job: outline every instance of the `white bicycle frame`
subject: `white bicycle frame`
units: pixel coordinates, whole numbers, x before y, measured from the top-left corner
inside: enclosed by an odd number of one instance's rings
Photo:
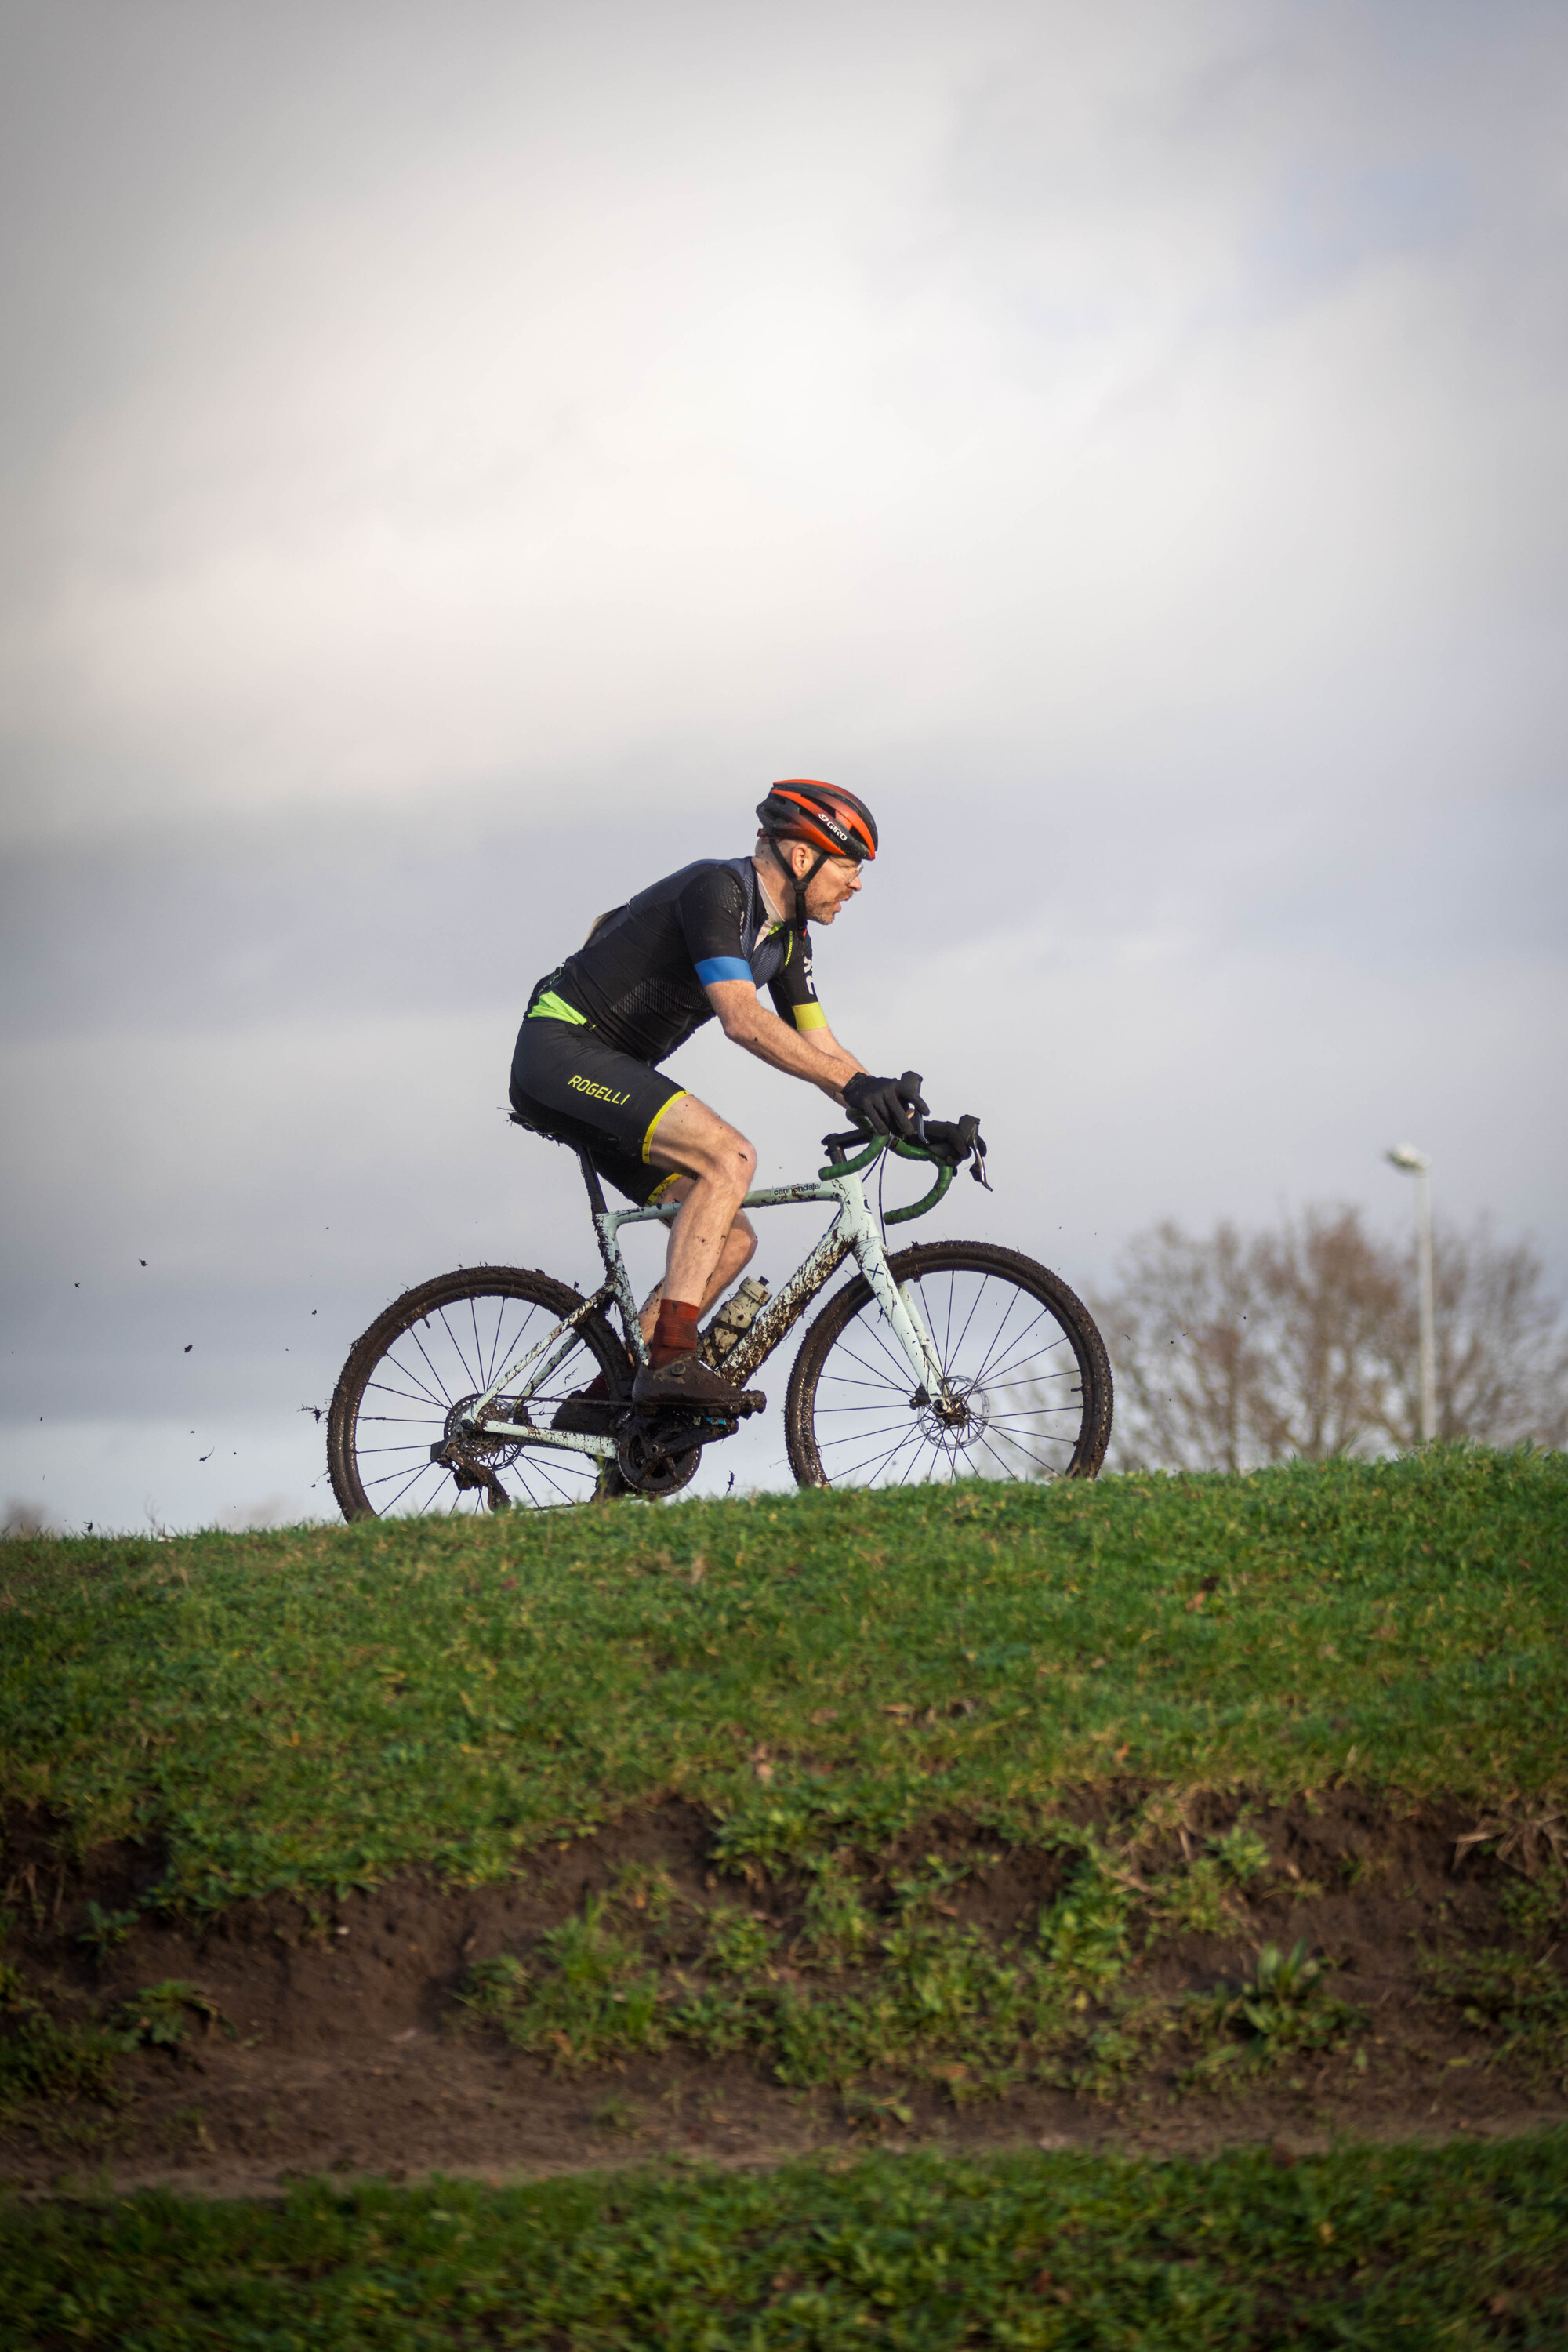
[[[767,1358],[847,1255],[853,1255],[910,1367],[913,1386],[910,1402],[922,1406],[946,1397],[947,1386],[936,1349],[913,1292],[894,1280],[879,1222],[865,1196],[863,1167],[826,1171],[814,1182],[751,1192],[742,1205],[748,1211],[816,1202],[834,1203],[837,1212],[826,1233],[786,1282],[774,1293],[724,1360],[724,1376],[738,1387]],[[457,1434],[479,1435],[529,1447],[578,1452],[607,1462],[616,1454],[616,1437],[520,1427],[518,1421],[489,1418],[499,1397],[523,1408],[575,1345],[575,1326],[613,1302],[619,1309],[632,1353],[640,1364],[648,1360],[638,1312],[618,1242],[624,1225],[673,1220],[679,1203],[613,1211],[605,1206],[600,1188],[586,1168],[595,1224],[607,1278],[602,1286],[505,1370],[473,1402]]]

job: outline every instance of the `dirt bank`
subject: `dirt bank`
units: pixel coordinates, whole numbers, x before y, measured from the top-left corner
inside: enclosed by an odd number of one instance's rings
[[[1473,1818],[1438,1805],[1404,1811],[1382,1797],[1341,1790],[1314,1803],[1246,1809],[1273,1866],[1239,1894],[1224,1933],[1152,1929],[1139,1939],[1128,1982],[1150,2010],[1242,1981],[1262,1946],[1305,1944],[1328,1963],[1334,1994],[1363,2021],[1332,2048],[1306,2048],[1206,2088],[1185,2080],[1180,2052],[1150,2042],[1122,2078],[1069,2089],[1032,2082],[966,2097],[962,2065],[946,2086],[873,2074],[848,2090],[782,2088],[753,2053],[710,2059],[681,2047],[577,2069],[516,2048],[466,2016],[457,1998],[475,1964],[511,1953],[523,1962],[589,1899],[658,1876],[678,1913],[737,1899],[775,1935],[782,1978],[804,1915],[801,1884],[720,1878],[713,1866],[713,1822],[696,1810],[671,1803],[529,1860],[527,1874],[504,1885],[458,1888],[412,1877],[311,1906],[283,1898],[240,1906],[202,1925],[144,1915],[115,1942],[101,1924],[131,1910],[163,1868],[155,1846],[102,1850],[80,1867],[62,1860],[53,1824],[32,1814],[10,1822],[0,1884],[14,1923],[5,1950],[18,1979],[60,2025],[131,2016],[148,1986],[194,1986],[217,2017],[189,2010],[178,2047],[139,2047],[118,2062],[125,2102],[32,2101],[0,2125],[0,2182],[36,2190],[92,2179],[122,2187],[157,2181],[217,2193],[268,2193],[296,2172],[468,2173],[500,2179],[666,2155],[752,2163],[843,2143],[1124,2147],[1153,2154],[1269,2138],[1286,2157],[1331,2137],[1514,2133],[1568,2116],[1562,2069],[1502,2058],[1502,2039],[1433,1992],[1422,1952],[1481,1953],[1520,1941],[1504,1894],[1524,1882],[1491,1853],[1457,1850]],[[868,1901],[886,1896],[907,1869],[940,1862],[952,1878],[942,1916],[994,1941],[1030,1935],[1071,1863],[1059,1846],[1007,1848],[964,1822],[936,1821],[862,1868]],[[1194,1799],[1181,1820],[1126,1866],[1145,1885],[1235,1822],[1237,1800]],[[1123,1791],[1082,1808],[1110,1837],[1137,1792]]]

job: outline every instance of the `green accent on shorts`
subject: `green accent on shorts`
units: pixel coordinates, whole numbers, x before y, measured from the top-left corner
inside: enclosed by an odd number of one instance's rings
[[[547,991],[542,994],[529,1009],[528,1018],[548,1018],[563,1021],[577,1025],[587,1025],[586,1015],[553,992]]]

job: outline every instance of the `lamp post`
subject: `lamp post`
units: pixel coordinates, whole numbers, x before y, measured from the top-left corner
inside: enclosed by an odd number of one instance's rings
[[[1426,1156],[1408,1142],[1388,1150],[1385,1156],[1393,1166],[1417,1178],[1416,1213],[1419,1327],[1420,1432],[1422,1444],[1431,1444],[1436,1433],[1435,1365],[1435,1318],[1429,1160]]]

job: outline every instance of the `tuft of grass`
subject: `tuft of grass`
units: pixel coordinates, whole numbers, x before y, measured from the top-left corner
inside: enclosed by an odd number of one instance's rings
[[[805,1859],[810,1879],[805,1907],[804,1951],[812,1965],[820,1968],[855,1969],[869,1957],[877,1925],[864,1900],[862,1887],[841,1853],[836,1851]]]
[[[1550,1951],[1534,1953],[1496,1948],[1424,1956],[1423,1968],[1429,1997],[1458,2005],[1466,2022],[1486,2040],[1492,2063],[1512,2062],[1540,2081],[1568,2090],[1568,1981]]]
[[[93,2022],[61,2022],[38,2000],[17,1968],[0,1959],[0,2121],[23,2110],[32,2102],[47,2102],[56,2109],[85,2099],[107,2105],[122,2105],[124,2095],[115,2074],[115,2063],[126,2045],[121,2036]]]
[[[736,1909],[726,1907],[716,1910],[710,1917],[702,1957],[707,1969],[722,1978],[743,1978],[766,1969],[778,1945],[776,1935],[765,1922]]]
[[[1279,1798],[1340,1779],[1459,1796],[1544,1853],[1561,1820],[1562,1725],[1568,1714],[1568,1456],[1454,1448],[1384,1464],[1294,1465],[1245,1477],[1116,1476],[1090,1485],[755,1496],[754,1500],[199,1536],[165,1542],[27,1538],[3,1547],[6,1639],[0,1659],[0,1799],[49,1809],[77,1853],[110,1839],[162,1837],[171,1855],[162,1901],[196,1909],[274,1892],[332,1892],[418,1865],[463,1882],[505,1877],[531,1847],[674,1793],[723,1816],[720,1857],[765,1877],[837,1846],[878,1850],[937,1810],[1029,1838],[1073,1790],[1110,1781],[1251,1788]],[[1531,1791],[1530,1822],[1507,1826],[1520,1790]]]
[[[1180,2077],[1181,2088],[1214,2088],[1237,2064],[1255,2074],[1305,2052],[1327,2053],[1338,2050],[1368,2026],[1366,2013],[1329,1992],[1325,1963],[1310,1954],[1303,1939],[1287,1952],[1269,1943],[1259,1951],[1252,1978],[1234,1991],[1223,1987],[1206,2000],[1192,1996],[1180,2005],[1186,2037],[1199,2045],[1201,2053]]]
[[[1270,1867],[1272,1857],[1263,1840],[1243,1822],[1237,1822],[1231,1830],[1211,1842],[1214,1856],[1224,1875],[1237,1887],[1246,1887]]]
[[[192,2020],[198,2021],[208,2033],[218,2025],[232,2038],[236,2030],[214,2000],[197,1986],[185,1980],[168,1979],[143,1989],[119,2007],[116,2027],[123,2048],[144,2046],[176,2052],[184,2047]]]
[[[142,1916],[136,1908],[104,1911],[97,1902],[89,1900],[86,1906],[86,1923],[76,1939],[100,1961],[111,1950],[123,1944]]]
[[[646,1967],[639,1945],[617,1934],[606,1921],[607,1900],[603,1896],[587,1900],[581,1917],[570,1919],[541,1938],[542,1967],[531,1972],[509,1955],[474,1967],[460,1999],[477,2016],[493,2021],[513,2043],[569,2068],[590,2067],[624,2053],[661,2048],[668,2036],[659,2012],[658,1979]]]
[[[1258,2352],[1286,2341],[1314,2345],[1558,2345],[1568,2334],[1568,2130],[1511,2143],[1345,2148],[1293,2161],[1251,2147],[1197,2163],[1070,2154],[940,2159],[919,2154],[792,2165],[773,2173],[658,2168],[499,2189],[449,2179],[415,2189],[309,2182],[276,2203],[200,2202],[163,2192],[73,2204],[0,2204],[0,2305],[19,2352],[69,2343],[86,2352],[179,2352],[195,2345],[379,2344],[419,2352],[462,2344],[662,2345],[682,2352],[887,2342],[943,2352],[962,2345],[1117,2346],[1127,2352]],[[874,2133],[903,2120],[897,2097],[858,2105],[854,2119]]]

